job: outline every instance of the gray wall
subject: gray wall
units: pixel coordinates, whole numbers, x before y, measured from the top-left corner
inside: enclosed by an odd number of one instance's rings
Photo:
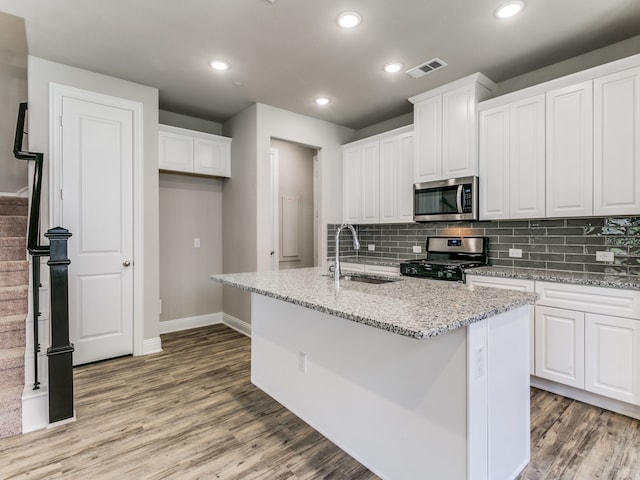
[[[313,235],[314,231],[313,218],[313,160],[314,150],[294,143],[273,139],[271,143],[272,148],[278,149],[279,156],[279,184],[280,212],[282,212],[282,195],[299,197],[300,203],[299,233],[300,237],[300,259],[292,261],[279,261],[279,269],[285,269],[309,267],[314,266],[313,244],[314,240]],[[282,233],[282,215],[279,215],[279,232]],[[280,233],[280,254],[282,257],[282,237]]]
[[[159,186],[160,234],[160,297],[162,301],[162,311],[160,321],[179,319],[214,313],[222,311],[222,286],[209,280],[209,274],[222,273],[222,180],[161,173]],[[200,238],[200,248],[194,248],[194,238]]]
[[[158,181],[158,90],[153,88],[38,58],[29,55],[28,67],[29,111],[29,138],[30,150],[45,153],[45,163],[43,186],[42,224],[45,230],[50,227],[48,213],[49,209],[48,176],[47,168],[49,156],[49,90],[51,82],[121,98],[141,103],[143,108],[142,126],[143,130],[143,155],[142,190],[136,193],[140,196],[135,200],[141,202],[143,213],[142,224],[135,226],[142,229],[144,258],[136,260],[137,265],[136,274],[141,276],[143,294],[142,309],[144,328],[143,339],[156,339],[159,335],[159,300]]]
[[[465,222],[440,222],[413,224],[379,225],[361,225],[357,227],[362,247],[356,256],[368,258],[388,258],[394,261],[400,261],[425,257],[425,253],[413,254],[412,247],[419,244],[425,252],[426,238],[432,236],[489,236],[489,256],[491,265],[566,271],[632,275],[640,275],[640,217],[606,218],[586,218]],[[611,264],[595,261],[596,251],[610,251],[615,253],[615,262]],[[349,235],[345,235],[345,239],[341,236],[341,256],[356,255],[352,248]],[[522,259],[510,258],[507,251],[511,248],[522,248]],[[328,230],[330,239],[334,238],[337,225],[330,225]],[[366,248],[367,244],[375,244],[376,252],[369,252]],[[332,262],[336,250],[331,246],[329,252]]]
[[[160,173],[159,203],[160,293],[162,304],[160,322],[222,312],[222,286],[209,280],[209,274],[222,273],[222,185],[225,180]],[[159,123],[207,133],[221,134],[223,125],[211,121],[159,110]],[[195,237],[200,238],[200,248],[194,248]]]
[[[15,193],[28,185],[27,162],[15,159],[12,153],[19,103],[27,101],[27,49],[26,36],[23,19],[0,12],[0,193]],[[28,141],[25,140],[24,148],[28,148]]]

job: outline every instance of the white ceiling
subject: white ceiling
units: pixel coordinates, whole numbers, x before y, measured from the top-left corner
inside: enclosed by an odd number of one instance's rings
[[[523,14],[508,20],[497,20],[493,15],[501,0],[278,0],[274,5],[266,0],[0,0],[0,10],[24,18],[29,54],[159,88],[161,109],[221,122],[257,101],[353,128],[361,128],[412,111],[407,98],[479,70],[497,82],[640,34],[640,0],[528,0]],[[450,66],[416,80],[401,72],[393,75],[382,72],[382,65],[393,60],[402,62],[407,69],[437,56]],[[364,22],[351,31],[338,28],[334,20],[338,13],[350,10],[360,12]],[[214,57],[227,60],[232,66],[228,72],[214,72],[206,63]],[[333,101],[323,108],[312,103],[314,96],[329,96]],[[233,86],[234,81],[243,82],[241,87]]]

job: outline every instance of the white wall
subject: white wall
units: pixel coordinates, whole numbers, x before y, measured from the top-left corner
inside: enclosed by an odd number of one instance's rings
[[[0,12],[0,175],[0,193],[15,193],[28,185],[28,167],[26,161],[16,159],[12,154],[19,103],[27,101],[27,49],[26,36],[23,19]],[[25,149],[29,143],[25,141]]]
[[[334,124],[263,104],[257,104],[257,233],[257,271],[269,270],[271,265],[270,254],[271,243],[270,236],[271,232],[270,215],[270,157],[271,137],[304,145],[318,150],[320,177],[319,245],[319,255],[322,265],[326,265],[327,247],[327,223],[339,223],[342,219],[342,155],[341,146],[353,138],[354,130]]]
[[[163,110],[159,110],[159,124],[168,125],[198,131],[206,133],[210,133],[218,135],[222,135],[222,124],[212,121],[180,114]]]
[[[45,162],[43,186],[42,223],[44,231],[49,228],[49,190],[48,186],[49,144],[49,91],[50,83],[56,83],[139,102],[143,105],[143,174],[141,195],[143,214],[143,224],[139,226],[142,230],[144,258],[142,270],[135,273],[142,274],[143,294],[144,339],[156,339],[159,334],[159,291],[158,192],[158,90],[153,88],[34,57],[28,56],[29,147],[33,151],[45,153]]]

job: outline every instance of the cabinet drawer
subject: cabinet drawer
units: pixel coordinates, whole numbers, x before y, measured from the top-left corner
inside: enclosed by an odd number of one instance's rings
[[[610,288],[543,282],[536,282],[536,293],[540,296],[535,305],[541,305],[576,310],[584,312],[630,318],[640,320],[640,291]]]

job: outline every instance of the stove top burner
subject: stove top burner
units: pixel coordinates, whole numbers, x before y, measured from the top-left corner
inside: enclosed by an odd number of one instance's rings
[[[457,281],[464,280],[464,269],[486,265],[488,261],[487,246],[489,240],[485,237],[429,237],[427,241],[427,257],[406,262],[400,264],[401,274],[409,276],[433,278]]]

